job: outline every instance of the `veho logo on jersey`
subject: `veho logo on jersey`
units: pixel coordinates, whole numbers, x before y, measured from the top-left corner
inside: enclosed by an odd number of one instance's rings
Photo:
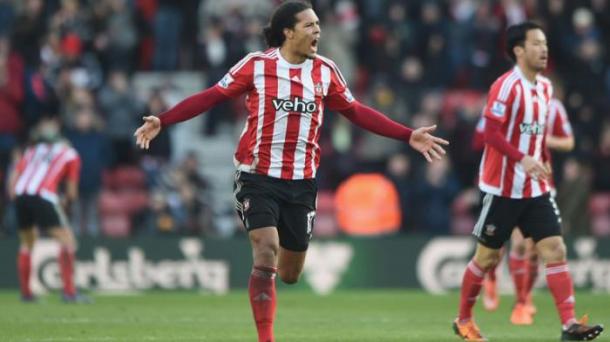
[[[287,112],[296,112],[313,114],[318,110],[318,106],[316,102],[311,101],[306,101],[299,97],[294,97],[290,99],[282,99],[274,98],[272,101],[275,110],[277,111],[281,110]]]
[[[542,135],[544,132],[544,125],[543,125],[539,123],[521,123],[519,126],[521,134],[536,135]]]

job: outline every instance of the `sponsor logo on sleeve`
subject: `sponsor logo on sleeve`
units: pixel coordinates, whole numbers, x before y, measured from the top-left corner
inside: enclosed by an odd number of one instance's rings
[[[218,83],[219,86],[226,89],[226,88],[230,87],[229,86],[234,80],[231,75],[227,73]]]
[[[497,117],[503,117],[505,114],[506,109],[506,105],[503,103],[499,101],[495,101],[492,106],[491,111],[492,114]]]

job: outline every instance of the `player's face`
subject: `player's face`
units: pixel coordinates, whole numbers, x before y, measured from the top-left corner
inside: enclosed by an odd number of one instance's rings
[[[529,30],[526,35],[526,39],[524,43],[523,54],[526,63],[528,67],[537,72],[540,72],[546,69],[548,61],[548,49],[546,37],[543,31],[539,29],[532,30]]]
[[[319,19],[312,9],[308,9],[298,13],[296,16],[297,22],[292,30],[288,31],[287,40],[296,54],[309,58],[315,58],[318,48],[318,44],[321,32]]]

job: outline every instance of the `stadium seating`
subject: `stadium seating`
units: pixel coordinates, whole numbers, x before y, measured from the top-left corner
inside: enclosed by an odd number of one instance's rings
[[[134,167],[120,167],[105,173],[103,177],[103,189],[101,192],[99,200],[99,208],[101,216],[101,227],[104,234],[111,237],[121,237],[128,236],[131,231],[131,217],[146,207],[149,201],[148,191],[146,189],[146,177],[144,173],[141,169]]]

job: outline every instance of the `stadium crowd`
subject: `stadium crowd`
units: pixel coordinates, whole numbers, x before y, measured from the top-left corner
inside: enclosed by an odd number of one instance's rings
[[[400,216],[396,231],[407,233],[455,234],[471,232],[479,196],[475,186],[480,153],[471,150],[472,137],[490,84],[510,65],[502,50],[504,29],[509,25],[532,19],[542,23],[548,34],[551,64],[547,74],[555,83],[556,93],[567,109],[576,139],[576,149],[568,155],[553,155],[559,205],[563,212],[564,228],[575,234],[610,234],[610,50],[610,0],[453,0],[449,1],[349,0],[312,0],[322,22],[321,53],[336,61],[357,97],[413,128],[439,122],[438,135],[451,141],[447,161],[430,165],[403,144],[359,130],[337,115],[326,115],[321,141],[322,159],[318,180],[322,195],[332,195],[350,175],[365,172],[383,173],[395,185]],[[79,201],[71,209],[76,232],[93,236],[112,235],[113,227],[127,226],[130,235],[163,234],[216,235],[208,182],[201,174],[196,155],[190,154],[182,161],[171,156],[172,139],[165,131],[146,153],[136,150],[132,135],[143,114],[161,114],[171,103],[168,86],[161,84],[141,98],[132,81],[138,73],[188,71],[212,85],[247,52],[266,49],[260,33],[277,1],[271,0],[79,0],[0,0],[0,184],[4,187],[7,172],[35,123],[44,114],[60,115],[66,137],[81,154],[82,164]],[[233,125],[244,118],[245,109],[229,104],[210,111],[200,134],[213,137],[222,125]],[[15,234],[10,207],[3,188],[0,212],[3,218],[2,234]],[[127,197],[129,216],[115,214],[122,207],[121,196]]]

